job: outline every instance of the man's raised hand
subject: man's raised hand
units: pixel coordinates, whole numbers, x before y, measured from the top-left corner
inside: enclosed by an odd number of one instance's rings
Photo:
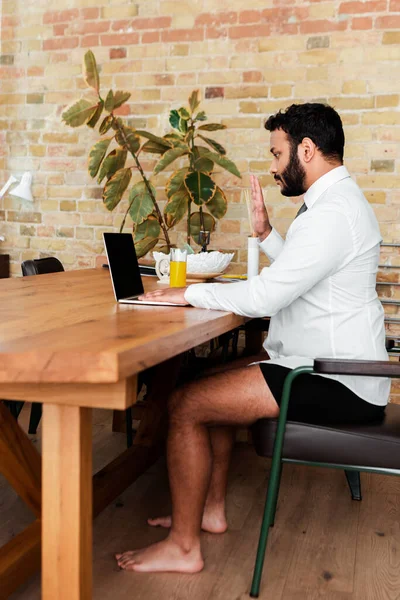
[[[261,240],[262,241],[268,236],[272,229],[264,202],[263,195],[260,183],[257,177],[253,175],[250,175],[251,188],[252,210],[252,220],[253,230]]]

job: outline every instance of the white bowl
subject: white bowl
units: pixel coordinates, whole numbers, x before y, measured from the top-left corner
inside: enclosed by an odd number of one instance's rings
[[[187,273],[190,274],[215,273],[215,274],[224,272],[234,256],[234,253],[224,253],[217,251],[213,251],[209,252],[202,252],[195,254],[188,254],[187,259]],[[153,252],[153,256],[156,261],[158,261],[162,258],[166,258],[169,260],[170,256],[159,252]]]

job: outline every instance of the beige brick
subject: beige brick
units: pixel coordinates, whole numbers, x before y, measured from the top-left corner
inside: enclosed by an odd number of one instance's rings
[[[42,145],[36,144],[38,145],[33,145],[33,144],[29,146],[29,151],[32,156],[37,157],[41,157],[45,156],[46,152],[46,147]]]
[[[329,99],[330,103],[338,110],[356,110],[373,108],[375,103],[373,96],[359,97],[335,97]]]
[[[328,63],[336,63],[339,57],[337,52],[334,50],[320,49],[299,53],[298,57],[300,64],[315,64],[324,65]]]
[[[57,211],[59,207],[59,202],[54,200],[41,200],[40,205],[41,210],[46,212],[53,211]]]
[[[189,53],[189,45],[187,44],[176,44],[172,46],[170,52],[172,57],[173,56],[187,56]]]
[[[71,212],[76,211],[76,202],[68,200],[65,200],[60,202],[60,210],[62,211],[66,211]]]
[[[333,2],[325,2],[321,3],[314,3],[309,6],[309,18],[317,20],[318,19],[328,19],[337,16],[337,3]]]
[[[270,95],[272,98],[289,97],[292,95],[292,86],[287,84],[283,84],[279,85],[275,85],[271,86],[270,91]]]
[[[369,175],[365,175],[357,176],[357,182],[362,189],[374,188],[383,189],[395,189],[400,187],[400,176],[391,175],[386,173],[382,175],[380,174]]]
[[[395,94],[391,94],[393,95],[385,95],[377,96],[375,99],[376,108],[395,107],[399,106],[399,95]]]
[[[307,81],[322,80],[326,80],[329,76],[329,68],[324,66],[320,66],[318,67],[311,67],[307,69],[306,73],[306,77]]]
[[[92,227],[77,227],[76,230],[76,238],[79,239],[93,239],[94,237],[94,228]]]
[[[391,44],[400,44],[400,31],[387,31],[383,33],[382,43],[386,45]]]
[[[283,46],[282,37],[273,38],[271,37],[259,39],[258,46],[258,52],[272,52],[276,51],[281,52]],[[286,36],[284,43],[284,47],[286,51],[291,50],[301,50],[305,49],[306,43],[305,39],[299,36]]]
[[[342,90],[343,94],[364,94],[368,91],[367,90],[366,82],[361,80],[351,80],[343,83]]]
[[[385,192],[381,191],[377,191],[373,190],[375,191],[366,191],[364,192],[365,196],[370,203],[375,204],[385,204],[387,196]]]
[[[362,115],[362,122],[367,125],[396,125],[400,124],[400,112],[391,111],[383,112],[377,112],[371,111]]]
[[[117,19],[115,18],[121,19],[138,16],[138,4],[133,4],[123,5],[119,4],[118,9],[112,6],[101,7],[101,17],[104,19]]]

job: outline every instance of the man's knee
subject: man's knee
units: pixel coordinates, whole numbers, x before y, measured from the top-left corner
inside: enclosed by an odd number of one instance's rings
[[[186,415],[189,419],[192,412],[193,402],[194,397],[190,390],[191,385],[184,385],[173,392],[170,397],[168,403],[168,409],[170,421],[184,420]]]

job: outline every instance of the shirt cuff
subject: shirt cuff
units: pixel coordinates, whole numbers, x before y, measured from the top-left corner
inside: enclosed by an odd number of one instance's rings
[[[266,254],[271,261],[276,259],[280,253],[282,249],[284,244],[284,240],[276,230],[273,227],[270,233],[262,242],[259,242],[260,249]]]
[[[193,284],[188,286],[184,294],[185,301],[191,305],[198,308],[208,308],[207,303],[205,300],[205,290],[209,289],[210,284],[203,284],[197,283],[199,284]]]

